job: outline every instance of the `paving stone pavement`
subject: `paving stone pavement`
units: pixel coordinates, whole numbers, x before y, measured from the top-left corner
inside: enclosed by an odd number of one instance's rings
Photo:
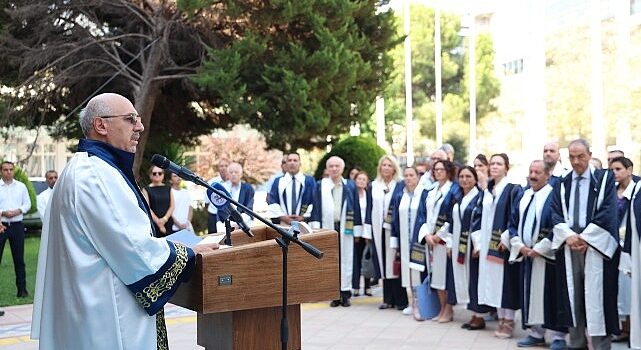
[[[469,319],[471,314],[460,306],[455,307],[454,322],[442,324],[431,321],[417,322],[410,316],[405,316],[398,310],[378,310],[377,306],[382,301],[378,289],[373,297],[355,297],[351,307],[330,308],[328,303],[303,304],[302,309],[302,347],[306,350],[390,350],[394,349],[405,350],[422,349],[447,350],[500,350],[517,349],[516,341],[527,334],[522,329],[516,329],[514,338],[507,340],[497,339],[491,335],[497,326],[497,322],[489,322],[487,330],[477,331],[470,331],[459,328],[461,324]],[[31,312],[31,304],[4,308],[6,314],[0,318],[0,350],[34,350],[38,348],[38,343],[29,339]],[[196,343],[196,316],[194,312],[169,304],[166,308],[168,332],[171,350],[203,350]],[[617,350],[628,349],[624,344],[614,344],[613,349]]]

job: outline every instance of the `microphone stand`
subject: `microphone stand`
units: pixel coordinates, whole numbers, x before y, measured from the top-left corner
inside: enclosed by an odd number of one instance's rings
[[[224,244],[228,246],[232,246],[231,235],[232,229],[230,221],[230,219],[229,217],[224,220],[225,230],[225,237]]]
[[[221,191],[208,184],[206,181],[194,174],[181,174],[175,173],[180,177],[211,190],[216,194],[234,204],[245,212],[262,222],[269,227],[278,232],[280,236],[275,239],[282,251],[282,267],[283,271],[282,290],[282,314],[280,332],[282,350],[287,350],[288,338],[288,325],[287,312],[288,308],[287,301],[287,261],[289,244],[293,242],[297,244],[311,255],[318,259],[322,258],[324,253],[312,245],[303,241],[298,238],[299,232],[297,222],[292,222],[289,232],[275,225],[270,221],[259,215],[252,210],[237,202]],[[229,238],[229,245],[231,245],[231,238]],[[228,218],[226,225],[229,221]]]

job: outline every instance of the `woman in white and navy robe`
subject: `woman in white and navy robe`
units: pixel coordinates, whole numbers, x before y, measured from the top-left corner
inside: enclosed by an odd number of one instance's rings
[[[420,284],[426,275],[425,269],[424,265],[417,267],[420,269],[410,268],[410,256],[411,248],[414,243],[418,243],[418,231],[426,219],[425,201],[428,193],[419,182],[420,177],[416,168],[412,167],[407,167],[404,171],[404,181],[405,185],[402,192],[397,193],[393,199],[393,204],[396,209],[392,225],[392,234],[391,247],[399,250],[401,259],[401,284],[407,291],[409,296],[414,296],[413,288]],[[414,302],[404,310],[404,314],[408,315],[412,314]]]
[[[510,338],[513,333],[515,313],[520,307],[519,279],[520,263],[509,264],[509,237],[508,226],[514,199],[521,190],[520,186],[510,183],[506,178],[509,167],[509,159],[505,153],[492,155],[490,159],[490,175],[491,179],[488,183],[488,187],[484,192],[479,213],[481,214],[480,226],[473,227],[472,237],[474,244],[474,250],[480,252],[479,263],[478,298],[480,304],[496,307],[499,319],[499,327],[494,335],[500,338]]]
[[[407,293],[401,284],[400,275],[393,270],[394,260],[400,259],[400,254],[391,246],[392,224],[395,209],[392,202],[394,195],[402,191],[404,185],[400,178],[400,170],[396,159],[390,155],[384,155],[379,161],[376,179],[371,182],[367,192],[368,196],[367,201],[368,205],[363,233],[364,239],[371,239],[374,245],[379,275],[383,280],[383,303],[378,307],[383,310],[394,306],[399,310],[405,309],[408,304]]]
[[[453,182],[455,174],[455,168],[453,163],[446,160],[439,160],[433,164],[432,172],[437,184],[428,194],[426,201],[426,222],[421,226],[418,237],[419,242],[425,241],[430,248],[431,264],[429,271],[431,275],[430,286],[437,290],[441,308],[440,312],[434,319],[441,323],[450,322],[453,316],[452,304],[456,304],[451,261],[448,257],[447,244],[451,245],[449,231],[449,222],[451,221],[452,207],[460,190],[458,184]]]
[[[477,186],[478,182],[477,171],[472,167],[466,166],[460,169],[458,176],[458,182],[461,190],[453,205],[450,225],[451,243],[451,255],[455,294],[457,303],[467,303],[467,309],[475,313],[467,323],[463,324],[463,328],[473,330],[485,328],[484,319],[476,315],[487,313],[495,310],[495,308],[478,304],[478,275],[479,257],[472,255],[472,247],[471,232],[473,213],[478,209],[482,197],[482,193]]]

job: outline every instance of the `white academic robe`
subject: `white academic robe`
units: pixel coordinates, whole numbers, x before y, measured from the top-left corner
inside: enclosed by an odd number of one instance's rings
[[[621,261],[619,269],[623,272],[631,276],[630,320],[630,349],[641,349],[641,243],[639,239],[638,222],[641,218],[641,206],[635,206],[635,201],[639,201],[641,198],[637,199],[641,194],[641,182],[636,185],[632,196],[631,205],[629,213],[631,221],[631,225],[629,234],[631,239],[630,254],[621,254]]]
[[[353,259],[354,235],[362,236],[362,226],[360,222],[356,223],[352,222],[353,227],[350,229],[347,220],[348,203],[350,194],[347,181],[342,178],[343,186],[343,198],[340,219],[339,246],[340,254],[340,291],[352,291]],[[316,215],[317,208],[313,209],[310,225],[313,229],[317,229],[321,228],[334,230],[334,214],[336,209],[334,203],[332,192],[335,186],[334,182],[329,178],[323,178],[320,182],[320,209],[321,215],[319,221]],[[317,207],[319,202],[315,200]]]
[[[504,190],[509,183],[507,178],[503,178],[499,183],[495,185],[495,197],[487,188],[483,197],[482,208],[481,230],[471,233],[475,251],[480,246],[479,265],[478,294],[478,303],[494,307],[500,308],[502,303],[503,294],[504,272],[504,264],[492,262],[487,259],[493,228],[495,213],[498,202]],[[506,229],[501,236],[501,242],[509,248],[509,231]]]
[[[441,206],[452,185],[452,181],[447,181],[441,188],[435,187],[429,191],[426,201],[426,222],[422,225],[418,235],[418,242],[422,241],[427,235],[436,235],[447,243],[446,245],[438,244],[431,248],[432,263],[428,270],[432,272],[430,287],[440,290],[445,290],[446,286],[447,257],[447,244],[450,239],[448,232],[450,226],[446,223],[436,231],[436,225]],[[451,245],[451,241],[448,243]]]
[[[182,272],[193,267],[193,254],[190,249],[177,245],[178,259],[172,264],[169,260],[174,249],[173,243],[151,236],[151,226],[147,214],[139,207],[136,196],[118,170],[96,156],[89,157],[86,152],[78,152],[68,163],[57,182],[44,220],[37,269],[31,332],[31,337],[39,340],[39,350],[84,349],[150,350],[157,348],[156,314],[140,305],[156,305],[182,276]],[[135,285],[142,281],[148,290],[141,290],[135,295],[127,285]]]
[[[631,276],[624,273],[619,273],[619,286],[617,299],[618,303],[618,309],[619,317],[622,317],[630,315],[631,300]],[[619,227],[620,239],[620,244],[623,249],[624,244],[628,215],[630,215],[630,211],[628,207],[622,219]],[[630,203],[636,183],[632,179],[622,194],[628,201]],[[630,254],[622,252],[620,258],[620,265],[625,264],[630,258]]]
[[[460,242],[460,238],[463,226],[461,220],[469,204],[475,205],[471,201],[478,195],[479,191],[475,185],[462,199],[460,204],[454,203],[452,215],[451,242],[452,254],[451,254],[454,282],[457,302],[462,303],[469,303],[469,270],[470,248],[472,245],[471,240],[468,236],[468,242],[464,265],[457,262],[457,253]],[[466,224],[471,227],[471,222]]]
[[[544,325],[544,297],[546,269],[546,259],[551,260],[555,260],[554,253],[551,247],[552,243],[549,238],[545,238],[537,242],[540,230],[540,225],[543,220],[543,214],[544,207],[553,189],[549,184],[535,192],[532,188],[527,189],[518,203],[519,217],[517,230],[517,235],[511,238],[510,243],[510,263],[522,261],[523,257],[520,253],[521,248],[526,247],[531,248],[542,256],[533,258],[529,286],[523,286],[524,290],[529,290],[529,294],[525,293],[529,298],[526,304],[528,308],[527,318],[523,323],[527,325]],[[530,208],[530,210],[535,210],[536,223],[534,228],[530,227],[524,227],[524,223],[526,219],[525,211],[533,196],[535,199],[535,208]],[[533,232],[530,244],[526,244],[523,239],[524,231],[528,233]],[[523,281],[528,280],[523,276]]]
[[[615,279],[618,287],[618,275],[613,277],[612,270],[618,267],[619,241],[613,237],[613,231],[617,231],[617,224],[614,181],[611,171],[604,171],[596,170],[590,165],[589,170],[591,192],[588,198],[588,217],[586,217],[586,226],[580,234],[575,233],[570,227],[570,218],[568,209],[571,184],[573,180],[573,173],[569,173],[561,182],[559,186],[559,191],[554,193],[553,212],[554,227],[553,232],[552,249],[556,251],[557,264],[563,264],[565,268],[564,276],[567,284],[569,310],[571,314],[571,325],[577,325],[574,298],[575,289],[573,275],[574,268],[571,257],[571,249],[565,243],[566,239],[572,236],[578,235],[589,245],[585,254],[584,277],[584,298],[586,314],[586,333],[590,336],[603,336],[614,333],[618,328],[618,318],[615,301],[613,310],[609,304],[617,299],[612,290],[613,287],[607,279],[611,278]],[[597,178],[597,172],[601,178]]]
[[[418,210],[423,189],[420,183],[414,190],[412,198],[411,199],[406,187],[403,190],[403,194],[398,208],[399,222],[399,241],[401,257],[401,282],[403,287],[413,287],[421,284],[420,276],[420,272],[409,267],[410,245],[409,243],[413,236]],[[411,209],[412,216],[408,219],[408,215]]]
[[[46,187],[48,188],[43,191],[37,195],[36,199],[37,205],[37,210],[41,220],[43,220],[46,212],[46,208],[50,198],[52,192],[52,188]]]
[[[382,278],[387,279],[397,278],[400,276],[393,274],[393,262],[395,259],[395,250],[391,249],[392,245],[391,241],[392,239],[391,234],[392,228],[390,223],[384,222],[397,185],[397,180],[391,180],[388,188],[382,180],[375,180],[371,182],[371,194],[372,198],[371,209],[371,224],[364,224],[363,237],[374,241]],[[383,246],[385,246],[385,260],[383,260]],[[383,266],[383,261],[385,261],[385,266]],[[385,193],[386,188],[389,192]]]

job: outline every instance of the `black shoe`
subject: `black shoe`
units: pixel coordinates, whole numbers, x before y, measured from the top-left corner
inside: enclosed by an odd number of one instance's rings
[[[405,310],[403,309],[407,308],[407,305],[403,306],[396,306],[396,309],[400,311]]]
[[[334,300],[330,302],[330,307],[336,307],[340,305],[341,305],[341,304],[340,300]]]
[[[350,299],[348,298],[347,298],[345,299],[341,302],[341,305],[344,307],[350,307],[351,305]]]
[[[371,290],[370,289],[367,289],[364,291],[364,295],[367,296],[372,296]]]
[[[20,289],[17,293],[17,297],[20,298],[24,298],[29,296],[27,295],[29,295],[27,290],[25,289],[21,290]]]
[[[4,316],[5,312],[4,310],[0,310],[0,316]]]
[[[394,307],[394,305],[386,304],[388,303],[385,303],[381,304],[378,308],[381,310],[392,308]]]

